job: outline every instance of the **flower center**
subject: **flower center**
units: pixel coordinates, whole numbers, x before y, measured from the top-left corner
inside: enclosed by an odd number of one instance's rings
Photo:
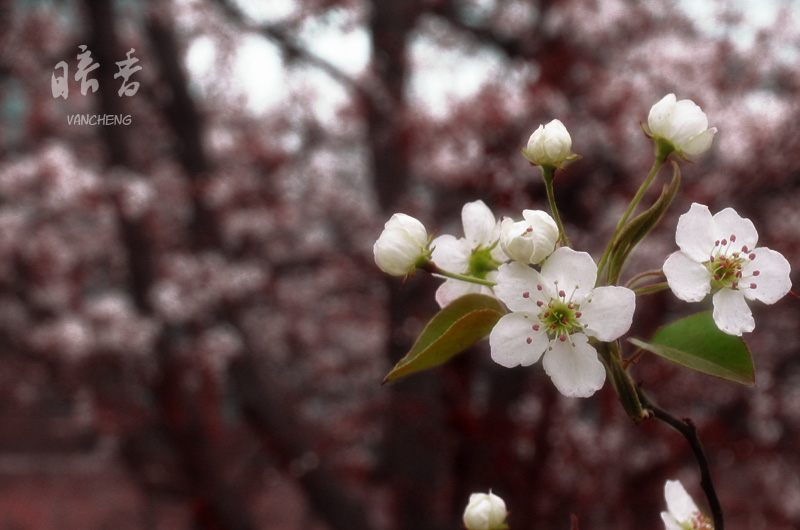
[[[568,298],[565,290],[559,290],[556,281],[557,296],[546,303],[540,301],[536,304],[542,308],[537,318],[541,324],[533,324],[532,330],[546,332],[552,340],[568,341],[570,334],[584,330],[578,319],[582,316],[579,305],[571,301],[574,291]],[[537,285],[537,290],[542,290],[542,285]]]
[[[750,252],[745,244],[740,251],[732,249],[737,237],[732,233],[730,238],[716,241],[711,253],[709,261],[703,262],[711,277],[711,287],[715,290],[726,288],[735,290],[748,288],[753,289],[757,288],[757,284],[751,280],[761,273],[756,269],[753,273],[745,277],[742,269],[744,264],[755,259],[756,255]]]
[[[714,528],[709,518],[700,512],[698,511],[694,512],[691,519],[681,524],[681,528],[687,530],[713,530]]]
[[[494,260],[491,254],[492,248],[479,246],[477,249],[473,250],[470,257],[468,274],[479,279],[486,279],[487,274],[492,271],[497,270],[500,264]]]

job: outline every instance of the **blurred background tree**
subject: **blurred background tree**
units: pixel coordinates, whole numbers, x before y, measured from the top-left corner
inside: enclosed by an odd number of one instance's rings
[[[798,136],[800,9],[794,2],[635,2],[631,0],[313,0],[250,2],[224,0],[13,2],[0,9],[0,528],[82,528],[434,530],[456,528],[470,492],[494,489],[511,507],[511,528],[567,528],[573,512],[584,529],[659,528],[664,480],[678,477],[701,500],[692,455],[681,438],[659,425],[632,426],[609,387],[587,401],[560,397],[540,368],[506,370],[490,362],[485,342],[446,366],[380,389],[379,383],[435,310],[436,279],[421,275],[401,287],[374,267],[370,247],[395,210],[419,217],[430,230],[459,235],[461,205],[481,198],[499,215],[518,216],[523,208],[545,209],[544,186],[518,151],[538,124],[557,117],[565,123],[582,158],[560,174],[555,184],[559,207],[574,245],[598,256],[623,209],[650,167],[653,148],[638,128],[650,106],[670,91],[699,103],[719,131],[713,150],[685,168],[682,192],[660,229],[637,252],[628,274],[659,266],[674,248],[674,222],[696,200],[716,211],[729,205],[756,223],[763,243],[800,263]],[[789,299],[756,314],[757,330],[749,339],[757,365],[757,388],[743,388],[645,357],[633,373],[664,407],[695,420],[706,445],[730,527],[788,529],[800,526],[800,409],[799,307]],[[640,301],[633,335],[647,336],[658,326],[691,310],[667,292]],[[75,76],[80,45],[86,45],[99,67],[88,75],[100,88],[83,96]],[[131,75],[140,87],[133,96],[119,96],[118,65],[132,48],[142,70]],[[55,98],[48,83],[60,60],[69,64],[69,98]],[[129,125],[75,125],[74,115],[131,116]]]

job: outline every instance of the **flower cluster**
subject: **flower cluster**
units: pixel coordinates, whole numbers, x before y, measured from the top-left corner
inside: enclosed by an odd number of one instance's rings
[[[753,223],[728,207],[712,215],[708,207],[695,202],[678,220],[675,239],[679,249],[668,256],[660,270],[640,272],[624,285],[617,285],[629,254],[660,221],[676,195],[681,179],[679,165],[673,160],[673,179],[650,208],[635,216],[636,209],[671,153],[683,160],[710,150],[717,129],[710,127],[705,113],[691,100],[679,100],[670,93],[651,107],[644,130],[655,145],[655,162],[619,221],[598,263],[587,253],[572,249],[557,209],[553,185],[555,172],[580,157],[572,152],[572,138],[563,123],[556,119],[536,129],[521,152],[531,164],[540,168],[551,213],[532,209],[523,210],[521,218],[498,218],[482,200],[465,203],[461,213],[463,237],[445,234],[430,241],[423,223],[406,215],[394,214],[373,248],[377,265],[389,274],[408,277],[421,268],[444,280],[436,292],[436,300],[442,310],[433,318],[407,356],[401,360],[385,381],[440,364],[488,334],[491,359],[504,367],[529,366],[539,361],[559,392],[568,397],[591,397],[609,378],[626,411],[636,424],[653,417],[674,426],[680,422],[655,405],[628,373],[630,361],[645,350],[699,371],[741,382],[753,382],[752,363],[740,362],[750,352],[742,340],[726,337],[722,333],[740,336],[756,327],[748,302],[773,304],[791,292],[790,263],[778,252],[758,245],[758,234]],[[651,344],[635,337],[629,341],[641,349],[625,360],[621,338],[631,329],[638,297],[669,288],[682,301],[699,302],[711,295],[713,306],[712,316],[694,315],[661,327]],[[679,481],[667,481],[665,488],[667,511],[660,513],[667,530],[713,530],[713,523],[698,508]],[[471,495],[462,519],[467,530],[505,530],[507,513],[505,502],[491,492]],[[714,517],[722,528],[718,503],[711,502]],[[656,277],[654,283],[633,290],[634,286]],[[695,446],[696,437],[679,430]],[[696,455],[702,466],[705,457],[701,452]]]
[[[571,249],[556,208],[552,187],[554,172],[579,157],[572,152],[572,138],[559,119],[537,127],[521,152],[532,165],[541,166],[552,214],[530,209],[523,210],[520,222],[508,217],[499,220],[482,200],[468,202],[461,211],[463,237],[446,234],[429,241],[426,229],[418,220],[403,214],[393,215],[373,248],[377,265],[391,275],[408,276],[420,267],[445,280],[436,291],[436,301],[443,310],[463,296],[475,293],[497,297],[509,310],[494,323],[488,336],[492,360],[505,367],[528,366],[541,359],[544,369],[560,392],[566,396],[589,397],[604,385],[609,364],[619,363],[619,345],[612,346],[617,360],[600,357],[610,350],[597,348],[599,343],[612,343],[630,330],[636,305],[636,293],[628,287],[615,285],[627,255],[643,236],[635,235],[645,227],[648,232],[663,215],[664,208],[652,208],[636,221],[636,228],[627,231],[629,218],[666,157],[673,152],[682,159],[709,150],[717,128],[709,128],[706,114],[691,100],[678,100],[670,93],[651,107],[645,129],[656,145],[656,163],[618,225],[598,266],[589,254]],[[696,203],[679,220],[675,237],[679,250],[667,257],[662,270],[644,275],[663,274],[667,282],[639,290],[645,293],[668,287],[682,300],[696,303],[713,293],[713,318],[720,331],[739,336],[754,329],[754,320],[746,301],[757,300],[772,305],[791,290],[789,262],[777,251],[756,247],[758,236],[753,224],[729,207],[712,216],[707,207]],[[661,195],[667,206],[674,194]]]

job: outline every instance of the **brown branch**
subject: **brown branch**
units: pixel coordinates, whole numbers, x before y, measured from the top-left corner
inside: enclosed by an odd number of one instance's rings
[[[711,512],[715,530],[724,530],[723,512],[711,476],[709,463],[694,423],[690,418],[679,419],[653,403],[648,398],[640,389],[639,397],[644,407],[652,411],[653,417],[665,423],[680,433],[688,442],[697,460],[701,475],[701,486],[707,498]]]

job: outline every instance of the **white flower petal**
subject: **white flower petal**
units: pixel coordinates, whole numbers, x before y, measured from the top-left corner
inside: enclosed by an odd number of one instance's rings
[[[783,255],[764,246],[751,251],[755,258],[746,262],[742,267],[742,271],[745,278],[741,284],[752,283],[756,284],[756,288],[748,290],[744,284],[742,291],[747,299],[755,299],[767,304],[773,304],[785,296],[791,290],[792,284],[790,277],[791,267],[789,263]],[[758,276],[752,276],[755,271],[758,271]]]
[[[666,512],[661,512],[661,518],[665,525],[665,530],[685,530],[676,520],[670,513]]]
[[[443,308],[451,303],[458,298],[467,294],[476,293],[487,294],[492,295],[491,289],[486,286],[454,279],[448,279],[440,285],[435,294],[435,298],[440,307]]]
[[[713,295],[713,318],[715,322],[720,330],[731,335],[741,336],[743,332],[749,332],[753,331],[755,324],[751,311],[746,302],[743,292],[738,290],[722,289]]]
[[[492,359],[497,363],[505,367],[511,368],[519,365],[526,366],[533,364],[541,357],[549,342],[546,332],[542,330],[537,332],[532,329],[534,318],[527,318],[525,313],[510,313],[502,317],[491,331],[489,338]]]
[[[493,243],[497,236],[496,230],[497,224],[493,213],[483,201],[480,200],[466,203],[462,209],[462,222],[464,231],[464,235],[472,250],[480,246],[488,246]]]
[[[695,514],[699,512],[698,508],[691,497],[686,491],[680,481],[674,480],[668,480],[665,485],[665,497],[670,515],[679,523],[684,523],[689,521],[694,518]]]
[[[735,243],[730,245],[731,250],[740,250],[744,244],[749,249],[755,248],[758,241],[758,233],[753,223],[749,219],[743,218],[732,208],[725,208],[713,216],[713,220],[715,225],[715,240],[730,239],[730,235],[735,235],[736,239]]]
[[[676,231],[676,242],[681,250],[690,258],[699,263],[705,262],[710,258],[716,237],[715,225],[714,220],[707,206],[693,202],[688,212],[680,216]]]
[[[710,282],[712,277],[705,266],[691,259],[683,251],[676,251],[668,257],[662,268],[670,288],[677,297],[688,302],[698,302],[704,299],[711,289]]]
[[[553,295],[539,272],[518,262],[500,265],[496,279],[497,284],[494,288],[495,295],[512,311],[528,311],[538,315],[539,311],[536,301],[548,302]],[[543,286],[541,291],[537,289],[538,284]],[[527,298],[523,293],[528,293]]]
[[[471,255],[471,250],[469,245],[465,239],[458,239],[451,235],[442,235],[433,240],[431,244],[434,249],[432,253],[431,258],[437,266],[444,270],[461,274],[467,273],[469,269],[469,263]]]
[[[559,290],[563,290],[568,298],[572,296],[572,301],[581,304],[587,295],[593,288],[596,281],[597,267],[589,253],[575,251],[568,247],[561,247],[548,257],[542,266],[541,274],[547,286],[551,287],[555,295]]]
[[[400,213],[395,213],[385,225],[386,229],[400,228],[407,233],[409,237],[422,246],[427,242],[428,236],[424,225],[417,219],[406,214]]]
[[[708,121],[706,115],[697,104],[690,100],[680,100],[674,106],[671,124],[671,134],[667,137],[678,147],[683,150],[688,142],[695,136],[706,130],[708,126]]]
[[[685,154],[690,155],[698,155],[704,153],[710,149],[714,136],[718,130],[714,127],[704,131],[691,138],[689,141],[685,142],[682,149]]]
[[[556,339],[552,343],[552,350],[547,351],[542,362],[546,372],[551,378],[554,384],[563,395],[571,397],[588,397],[592,395],[603,386],[606,375],[605,368],[598,358],[596,350],[588,344],[588,338],[583,334],[571,335],[572,345],[569,340],[562,342]]]
[[[587,325],[585,333],[602,341],[610,341],[616,339],[628,331],[632,322],[635,306],[635,293],[628,288],[617,286],[596,287],[590,294],[591,303],[587,300],[580,308],[582,315],[579,321]]]
[[[676,96],[673,94],[668,94],[651,107],[648,118],[648,125],[652,134],[656,136],[666,137],[670,131],[669,129],[676,102]]]

